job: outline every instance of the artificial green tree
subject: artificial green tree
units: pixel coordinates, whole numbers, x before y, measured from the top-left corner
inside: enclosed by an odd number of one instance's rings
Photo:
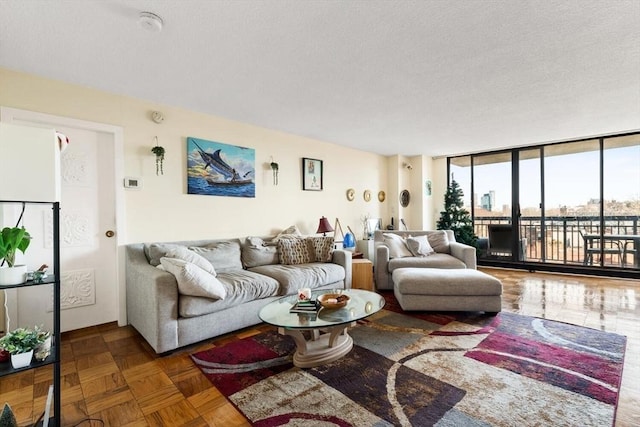
[[[477,237],[474,232],[473,225],[470,213],[463,207],[463,192],[458,183],[453,178],[446,192],[444,199],[444,211],[441,211],[440,218],[437,223],[437,229],[442,230],[453,230],[457,242],[463,243],[477,248]]]

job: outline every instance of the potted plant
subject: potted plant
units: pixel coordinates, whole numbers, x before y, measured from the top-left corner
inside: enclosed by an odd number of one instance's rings
[[[11,362],[14,369],[22,368],[29,365],[32,359],[34,350],[47,340],[49,336],[49,332],[43,331],[37,326],[33,328],[18,328],[8,333],[0,339],[0,347],[7,351],[11,354]]]
[[[15,265],[15,257],[18,250],[24,254],[30,243],[31,237],[24,227],[5,227],[0,233],[0,285],[14,285],[26,282],[26,275],[27,269],[26,265]]]
[[[163,174],[163,164],[165,152],[165,150],[162,146],[156,145],[151,149],[152,153],[154,153],[156,157],[156,175]]]

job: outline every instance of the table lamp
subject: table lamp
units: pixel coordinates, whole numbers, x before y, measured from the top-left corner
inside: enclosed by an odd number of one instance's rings
[[[334,231],[326,217],[322,216],[319,221],[319,225],[317,230],[316,233],[322,233],[325,237],[327,232],[330,232]]]

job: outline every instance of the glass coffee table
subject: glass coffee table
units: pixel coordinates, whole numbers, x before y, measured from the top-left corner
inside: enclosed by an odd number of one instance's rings
[[[341,293],[348,295],[350,299],[345,307],[337,309],[321,308],[318,312],[304,313],[290,313],[290,309],[297,302],[297,295],[288,296],[275,301],[263,307],[259,313],[260,319],[266,323],[276,326],[280,334],[291,336],[295,341],[297,348],[293,358],[294,365],[303,368],[314,367],[337,360],[348,353],[353,348],[353,341],[347,332],[347,328],[355,325],[358,320],[363,319],[381,310],[385,304],[384,298],[375,292],[357,289],[333,291],[329,290],[312,292],[312,299],[316,299],[320,295],[327,293]]]

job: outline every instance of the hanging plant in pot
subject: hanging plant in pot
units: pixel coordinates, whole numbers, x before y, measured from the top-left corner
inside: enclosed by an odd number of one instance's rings
[[[37,325],[35,328],[18,328],[8,333],[0,339],[0,347],[11,354],[11,362],[14,369],[25,367],[30,365],[33,356],[34,350],[42,344],[49,336],[49,332],[42,331]]]
[[[27,265],[15,265],[15,257],[18,250],[24,254],[30,243],[31,237],[24,227],[5,227],[0,233],[0,286],[14,285],[26,282]]]
[[[156,175],[164,174],[163,173],[163,162],[164,160],[165,150],[162,146],[156,145],[151,150],[154,155],[155,153],[156,159]]]

